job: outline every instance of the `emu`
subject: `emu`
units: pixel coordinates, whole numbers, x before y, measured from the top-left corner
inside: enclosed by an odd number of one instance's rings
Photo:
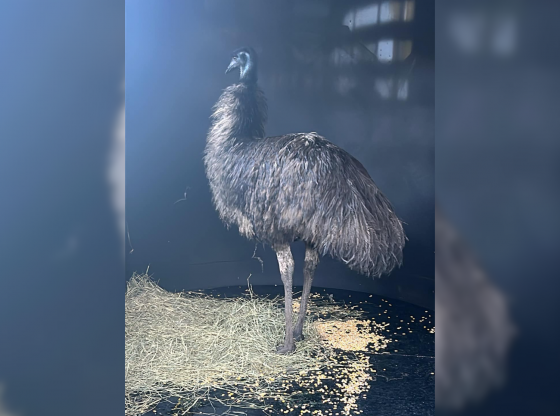
[[[276,253],[285,293],[285,342],[276,349],[278,353],[285,354],[295,351],[294,341],[303,339],[302,332],[311,286],[320,255],[329,255],[346,263],[349,268],[359,273],[374,277],[389,273],[397,266],[401,265],[405,236],[401,222],[395,213],[389,200],[382,194],[361,163],[348,153],[314,132],[289,134],[275,137],[265,137],[265,125],[267,121],[267,101],[257,82],[257,54],[252,48],[244,47],[234,52],[226,73],[239,68],[240,81],[225,89],[214,107],[204,155],[204,161],[215,207],[226,226],[236,225],[243,236],[270,245]],[[292,318],[292,276],[295,265],[289,244],[295,241],[303,241],[306,246],[304,269],[304,283],[297,320],[294,328]]]

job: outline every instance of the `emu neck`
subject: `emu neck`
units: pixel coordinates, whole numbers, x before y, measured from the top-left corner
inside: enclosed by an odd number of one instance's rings
[[[244,83],[256,83],[258,79],[257,77],[257,73],[256,66],[253,61],[249,58],[248,62],[244,65],[245,66],[240,67],[240,81]]]
[[[265,136],[265,125],[267,117],[267,110],[266,101],[264,95],[255,83],[240,82],[229,87],[225,90],[214,107],[214,111],[212,115],[212,126],[207,138],[207,142],[209,146],[227,147],[235,143],[262,138]]]

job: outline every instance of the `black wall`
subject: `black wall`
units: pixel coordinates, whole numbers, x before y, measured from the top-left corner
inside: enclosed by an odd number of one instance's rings
[[[365,291],[402,299],[428,307],[433,307],[434,230],[434,1],[416,1],[414,19],[409,22],[378,23],[352,30],[342,24],[348,12],[377,2],[293,1],[213,1],[126,2],[126,207],[128,231],[126,273],[149,271],[168,290],[195,289],[245,284],[249,274],[253,284],[281,284],[274,252],[268,247],[258,246],[255,255],[263,259],[263,267],[253,256],[256,244],[239,236],[236,229],[226,230],[213,207],[202,159],[211,108],[224,88],[235,81],[235,75],[224,75],[231,51],[240,46],[251,45],[260,52],[260,83],[269,101],[268,135],[302,131],[316,131],[358,158],[395,207],[397,214],[405,221],[408,238],[403,268],[375,281],[351,272],[344,265],[325,257],[317,270],[315,286]],[[381,39],[412,40],[412,51],[406,59],[382,63],[366,46]],[[293,244],[296,263],[295,285],[302,285],[303,245]],[[408,90],[405,98],[397,96],[398,80],[408,80]]]

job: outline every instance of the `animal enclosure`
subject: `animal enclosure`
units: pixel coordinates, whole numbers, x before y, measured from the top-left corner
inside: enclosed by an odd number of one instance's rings
[[[153,411],[163,414],[289,414],[358,415],[376,408],[376,414],[430,413],[433,409],[434,370],[433,177],[433,5],[429,2],[306,2],[206,1],[153,3],[137,2],[128,8],[127,41],[127,275],[127,411],[130,415]],[[151,279],[139,275],[149,268]]]

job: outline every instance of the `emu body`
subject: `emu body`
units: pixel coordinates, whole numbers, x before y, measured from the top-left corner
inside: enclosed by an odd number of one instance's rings
[[[278,351],[283,354],[294,350],[294,340],[302,339],[303,322],[314,273],[320,255],[328,254],[344,262],[352,269],[365,275],[376,276],[390,272],[401,263],[405,237],[402,225],[387,198],[383,195],[360,162],[345,151],[315,133],[297,133],[274,137],[265,137],[265,126],[267,119],[267,106],[265,96],[257,85],[256,54],[251,48],[244,48],[235,52],[228,70],[239,67],[241,81],[225,89],[215,106],[212,116],[212,126],[208,134],[204,160],[216,209],[227,226],[237,225],[242,235],[270,245],[276,251],[285,292],[286,338]],[[292,329],[292,277],[294,265],[289,243],[299,240],[306,243],[303,293],[296,326]]]

